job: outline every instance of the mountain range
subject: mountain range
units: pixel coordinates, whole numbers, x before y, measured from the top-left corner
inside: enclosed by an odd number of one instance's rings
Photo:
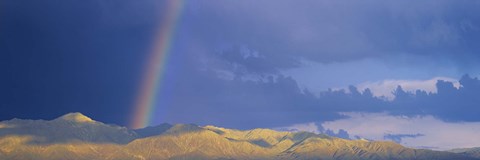
[[[445,151],[435,151],[423,149],[416,149],[408,148],[396,143],[387,141],[350,140],[325,135],[306,132],[284,132],[267,129],[239,130],[210,126],[200,126],[192,124],[163,124],[156,126],[139,129],[128,129],[128,128],[96,121],[80,113],[70,113],[52,120],[30,120],[14,119],[0,122],[0,159],[5,160],[64,160],[68,159],[77,160],[146,160],[179,159],[309,159],[336,160],[480,160],[479,149],[469,149]]]

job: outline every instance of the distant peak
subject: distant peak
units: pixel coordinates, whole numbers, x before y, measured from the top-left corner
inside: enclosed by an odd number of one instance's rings
[[[57,119],[59,119],[68,121],[79,122],[95,122],[95,121],[79,112],[74,112],[76,113],[69,113],[62,116]]]

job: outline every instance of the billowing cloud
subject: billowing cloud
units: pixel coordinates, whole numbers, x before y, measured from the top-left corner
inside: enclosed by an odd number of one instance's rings
[[[381,97],[383,96],[388,98],[389,100],[393,100],[395,97],[392,92],[400,85],[404,91],[414,93],[418,90],[422,90],[431,93],[437,93],[437,89],[436,85],[438,80],[449,81],[447,82],[452,82],[456,89],[460,88],[460,83],[455,79],[447,77],[436,77],[426,80],[386,80],[374,82],[366,82],[356,85],[357,89],[363,90],[369,88],[372,92],[374,96]]]
[[[356,113],[351,112],[342,114],[349,117],[348,118],[332,121],[325,122],[321,124],[322,127],[338,132],[343,129],[349,133],[351,138],[355,138],[355,136],[375,140],[390,140],[399,142],[404,145],[417,148],[428,148],[442,150],[457,148],[480,146],[480,138],[478,134],[480,131],[480,122],[449,122],[443,121],[430,115],[420,116],[393,116],[386,113]]]
[[[281,73],[292,77],[297,80],[300,86],[308,89],[315,93],[317,93],[328,90],[328,88],[337,89],[342,89],[349,85],[354,85],[362,90],[368,87],[372,90],[375,96],[379,96],[384,95],[388,97],[392,97],[390,92],[399,85],[410,91],[414,91],[418,89],[435,92],[435,84],[438,79],[454,82],[458,88],[458,80],[450,77],[459,77],[465,73],[456,70],[453,64],[441,62],[433,62],[428,64],[420,65],[408,64],[408,60],[416,63],[420,63],[429,60],[429,58],[418,56],[410,57],[397,57],[397,60],[386,61],[379,59],[365,59],[347,62],[320,63],[308,60],[302,60],[298,67],[284,70]],[[403,64],[395,64],[392,61]]]

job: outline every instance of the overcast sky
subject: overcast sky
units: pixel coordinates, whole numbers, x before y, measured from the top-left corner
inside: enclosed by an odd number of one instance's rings
[[[480,82],[477,78],[480,68],[480,1],[462,0],[395,1],[391,0],[342,1],[316,0],[288,1],[234,1],[211,0],[207,1],[184,1],[171,41],[171,46],[161,86],[158,90],[152,125],[163,123],[191,123],[245,129],[256,127],[305,130],[335,134],[348,133],[347,138],[367,138],[377,140],[392,140],[411,147],[441,149],[480,146],[480,140],[472,137],[480,127],[479,106]],[[0,120],[15,118],[52,119],[68,112],[81,112],[103,122],[127,125],[136,99],[147,59],[154,45],[155,33],[164,25],[165,1],[148,0],[142,1],[114,0],[78,0],[24,2],[15,0],[0,1],[0,103]],[[472,141],[447,139],[460,134]],[[416,127],[403,127],[412,122]],[[371,119],[385,119],[389,121],[380,122]],[[397,129],[387,129],[392,126],[401,125]],[[359,124],[365,128],[353,127]],[[367,126],[379,126],[372,129]]]

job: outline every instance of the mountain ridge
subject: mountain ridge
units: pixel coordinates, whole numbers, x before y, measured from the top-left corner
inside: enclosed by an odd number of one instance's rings
[[[335,137],[307,132],[284,132],[267,129],[240,130],[211,126],[200,126],[193,124],[163,124],[156,126],[139,129],[128,129],[128,128],[96,121],[80,113],[70,113],[53,120],[28,120],[14,119],[0,122],[0,159],[127,159],[131,160],[150,159],[311,159],[354,160],[413,159],[417,160],[438,159],[451,159],[474,160],[478,159],[464,154],[407,148],[393,142],[379,141],[347,140]]]

